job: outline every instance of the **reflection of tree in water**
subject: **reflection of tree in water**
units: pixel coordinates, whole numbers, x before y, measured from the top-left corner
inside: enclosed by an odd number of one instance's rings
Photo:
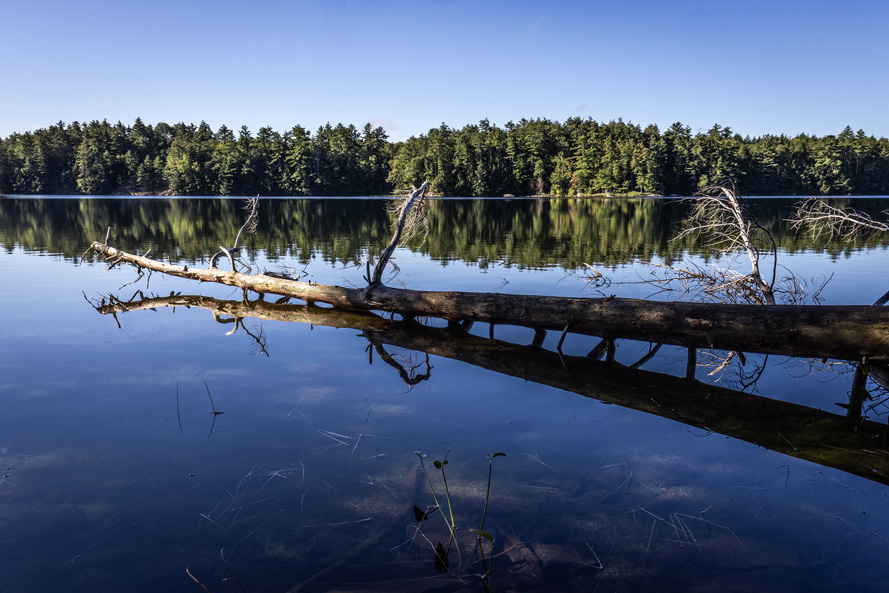
[[[370,363],[372,364],[372,349],[376,351],[382,360],[397,371],[402,381],[411,389],[416,385],[431,378],[432,366],[429,361],[429,354],[401,349],[398,354],[393,355],[387,351],[383,344],[370,343],[367,348]],[[422,368],[426,368],[424,373],[417,372]],[[420,357],[425,357],[421,362]]]
[[[394,321],[374,314],[299,305],[280,305],[261,301],[241,303],[196,295],[173,295],[124,302],[113,298],[93,303],[99,313],[117,315],[166,307],[198,307],[208,309],[216,319],[220,315],[243,320],[249,316],[266,321],[291,321],[329,327],[347,327],[361,331],[371,362],[374,350],[409,387],[432,379],[430,356],[449,358],[511,376],[674,420],[772,448],[775,435],[780,433],[792,446],[780,440],[774,448],[778,451],[889,483],[889,458],[872,450],[871,435],[886,435],[885,425],[878,425],[865,417],[872,411],[886,408],[886,399],[864,400],[843,416],[742,391],[753,391],[767,359],[702,349],[701,362],[716,371],[711,380],[720,381],[733,388],[642,370],[660,349],[652,344],[648,353],[628,365],[615,356],[616,346],[613,338],[602,340],[589,356],[572,356],[542,348],[542,343],[523,346],[473,334],[463,327],[430,328],[414,321]],[[886,377],[889,372],[872,364],[867,369],[870,373],[877,369]],[[834,362],[824,363],[826,369],[837,365]],[[639,397],[640,393],[651,393],[650,397]],[[861,408],[866,400],[871,407]]]
[[[418,238],[410,247],[439,261],[462,260],[484,266],[496,264],[532,268],[556,265],[572,271],[588,265],[611,265],[659,258],[667,264],[678,261],[687,253],[706,255],[712,253],[693,240],[669,241],[688,208],[675,200],[635,199],[554,199],[550,200],[429,200],[428,205],[430,233],[425,241]],[[74,260],[93,239],[104,236],[109,225],[112,230],[111,241],[169,260],[205,261],[243,222],[240,199],[75,199],[0,199],[0,245],[58,253]],[[390,221],[385,211],[385,201],[373,199],[265,199],[255,235],[247,236],[243,246],[250,257],[261,249],[269,259],[294,258],[305,264],[313,255],[329,262],[341,262],[355,265],[364,260],[369,246],[385,244],[390,234]],[[848,254],[861,247],[839,241],[813,241],[805,234],[792,233],[787,220],[794,202],[781,199],[753,200],[758,219],[774,235],[779,248],[790,252],[815,249],[837,255]],[[875,215],[887,206],[885,200],[856,200],[856,206]],[[885,236],[872,241],[887,242]]]
[[[845,414],[851,424],[855,425],[866,419],[875,419],[882,422],[882,418],[889,413],[889,367],[871,362],[860,363],[838,360],[791,359],[783,363],[790,375],[795,379],[806,377],[815,377],[820,382],[825,383],[840,380],[842,385],[850,387],[844,392],[837,389],[837,394],[847,396],[845,401],[834,402],[836,406],[845,410]]]
[[[757,385],[767,367],[769,355],[748,355],[742,352],[730,351],[703,350],[698,361],[698,366],[707,370],[707,375],[713,383],[718,383],[739,391],[755,393],[759,392]]]

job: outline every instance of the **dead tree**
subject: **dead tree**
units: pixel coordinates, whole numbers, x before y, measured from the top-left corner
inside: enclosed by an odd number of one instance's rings
[[[799,203],[794,214],[789,220],[794,230],[809,233],[813,238],[826,237],[830,239],[837,238],[845,240],[854,240],[860,238],[866,238],[873,234],[889,232],[889,223],[873,219],[869,214],[851,209],[843,209],[835,207],[823,199],[811,197]],[[874,302],[874,306],[881,306],[889,302],[889,291]],[[889,211],[883,211],[882,215],[889,215]]]
[[[240,228],[236,236],[233,246],[227,248],[220,245],[220,251],[213,256],[210,261],[210,267],[215,268],[218,261],[222,255],[228,256],[230,262],[232,271],[236,271],[235,263],[236,257],[240,255],[240,241],[242,233],[246,230],[249,233],[255,232],[258,220],[259,195],[255,197],[247,199],[245,203],[244,209],[247,213],[247,217],[244,223]],[[245,265],[248,271],[252,271],[249,265]]]
[[[844,209],[838,208],[819,198],[811,197],[799,203],[793,216],[790,220],[793,230],[808,232],[813,238],[824,237],[850,240],[872,233],[889,232],[889,223],[876,220],[866,213],[850,209]]]
[[[740,251],[745,253],[749,261],[750,271],[746,274],[733,274],[727,269],[718,274],[714,275],[722,290],[752,285],[751,295],[753,301],[771,305],[776,303],[774,293],[777,266],[775,242],[770,233],[760,225],[757,219],[741,196],[731,187],[720,185],[706,188],[694,199],[693,211],[677,239],[689,236],[703,236],[724,255]],[[773,265],[770,281],[765,282],[760,269],[760,262],[763,246],[768,249],[772,257]]]
[[[616,298],[579,298],[451,291],[422,291],[392,288],[384,285],[355,288],[318,284],[282,278],[262,273],[252,274],[174,265],[121,251],[106,244],[93,242],[92,250],[115,263],[127,262],[141,268],[202,282],[213,282],[260,294],[274,294],[311,303],[321,302],[345,309],[389,312],[407,318],[434,317],[450,321],[516,325],[541,330],[568,331],[579,334],[686,345],[692,347],[856,360],[865,358],[889,362],[889,309],[869,306],[835,306],[777,305],[769,307],[727,304],[671,302]]]
[[[372,277],[368,269],[368,290],[381,285],[383,272],[397,246],[401,243],[404,234],[404,240],[408,240],[422,228],[424,230],[428,229],[427,221],[423,207],[423,198],[429,182],[425,181],[419,189],[414,189],[410,195],[397,207],[392,209],[393,214],[397,214],[393,236],[376,265]]]

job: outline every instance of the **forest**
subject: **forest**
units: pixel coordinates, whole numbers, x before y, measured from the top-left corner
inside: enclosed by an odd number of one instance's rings
[[[594,196],[692,195],[700,188],[729,179],[743,195],[889,195],[889,140],[846,128],[837,135],[818,137],[812,135],[745,137],[717,124],[707,132],[692,133],[689,127],[676,122],[662,133],[656,125],[641,126],[620,120],[605,123],[573,117],[562,123],[545,119],[522,120],[500,127],[486,120],[457,129],[444,125],[402,142],[391,142],[382,127],[326,124],[313,133],[298,125],[283,133],[262,126],[255,135],[244,125],[236,132],[224,125],[214,132],[208,124],[145,124],[138,117],[132,126],[103,122],[57,124],[31,132],[15,133],[0,140],[0,194],[164,195],[203,196],[260,195],[267,196],[335,196],[390,195],[429,180],[433,196]]]

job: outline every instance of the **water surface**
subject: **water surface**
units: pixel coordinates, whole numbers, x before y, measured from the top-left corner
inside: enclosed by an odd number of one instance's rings
[[[539,380],[492,370],[460,359],[459,352],[434,354],[368,339],[364,330],[316,322],[234,320],[205,308],[176,306],[101,315],[94,308],[110,295],[121,300],[181,293],[237,302],[241,292],[155,275],[137,281],[134,269],[78,259],[92,240],[105,238],[119,248],[197,267],[232,239],[244,217],[237,200],[145,199],[0,199],[0,399],[0,586],[7,591],[203,591],[188,573],[212,591],[239,591],[233,573],[247,591],[482,591],[472,529],[481,526],[491,453],[496,453],[484,530],[495,538],[490,585],[496,591],[744,590],[749,591],[877,590],[888,576],[889,490],[884,479],[870,479],[793,457],[779,437],[758,444],[662,416],[596,400]],[[684,208],[668,200],[444,200],[431,203],[430,235],[398,250],[388,285],[596,297],[599,293],[673,299],[637,282],[647,263],[714,262],[714,250],[696,243],[671,241]],[[255,269],[290,269],[315,282],[360,286],[368,257],[389,242],[389,222],[381,200],[264,200],[259,230],[247,240],[246,258]],[[819,297],[829,304],[869,304],[884,292],[889,263],[885,239],[853,244],[815,242],[788,232],[784,220],[789,201],[761,200],[761,217],[777,235],[781,265],[808,281],[832,276]],[[746,392],[840,414],[851,384],[849,365],[773,358]],[[465,561],[450,551],[451,571],[438,574],[433,546],[448,539],[443,517],[435,514],[418,526],[413,509],[435,506],[416,452],[422,452],[440,503],[446,504],[441,476],[431,462],[443,459]],[[697,379],[739,389],[763,358],[750,354],[746,364],[709,377],[717,362],[698,370]],[[646,377],[603,395],[656,401],[671,381]],[[685,373],[685,351],[664,346],[643,368],[675,377]],[[628,365],[645,353],[649,345],[619,341],[615,359]],[[563,354],[582,358],[597,343],[592,338],[568,337]],[[529,345],[531,330],[502,327],[496,338]],[[591,265],[613,281],[607,287],[585,281]],[[877,404],[868,414],[885,425],[887,409]],[[856,203],[877,214],[886,204],[877,200]],[[543,346],[554,351],[559,335],[550,335]],[[488,337],[487,326],[471,330],[478,339]]]

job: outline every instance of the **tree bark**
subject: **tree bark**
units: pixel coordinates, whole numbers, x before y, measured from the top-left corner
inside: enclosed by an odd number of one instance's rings
[[[401,315],[405,318],[436,317],[451,321],[472,321],[523,326],[538,330],[568,331],[579,334],[657,342],[695,348],[704,348],[816,358],[831,358],[860,361],[865,358],[879,362],[889,362],[889,308],[869,306],[827,306],[785,305],[763,306],[659,301],[616,298],[579,298],[451,291],[420,291],[373,285],[359,289],[315,284],[263,274],[251,274],[173,265],[121,251],[104,243],[94,242],[91,248],[116,264],[124,261],[138,267],[188,279],[234,286],[259,294],[272,294],[294,298],[310,303],[321,302],[343,309],[384,311]]]

